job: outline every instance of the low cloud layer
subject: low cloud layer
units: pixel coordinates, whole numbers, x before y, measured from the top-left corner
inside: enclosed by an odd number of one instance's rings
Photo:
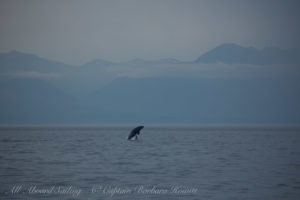
[[[2,76],[6,78],[29,78],[46,79],[54,79],[62,77],[62,75],[61,74],[53,73],[43,73],[34,71],[31,71],[27,72],[16,72],[3,74]]]
[[[266,77],[295,76],[300,70],[297,65],[257,65],[235,64],[226,64],[219,63],[215,64],[160,64],[154,65],[119,65],[111,66],[106,70],[120,77],[126,77],[139,78],[146,77],[167,76],[171,77],[212,78],[227,78],[260,77]]]

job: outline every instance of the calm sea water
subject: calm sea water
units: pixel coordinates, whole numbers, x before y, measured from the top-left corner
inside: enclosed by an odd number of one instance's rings
[[[300,199],[300,128],[229,127],[170,127],[146,126],[137,141],[127,141],[126,138],[132,127],[113,126],[109,127],[0,127],[0,199],[131,199],[195,199],[199,200],[216,199],[273,199]]]

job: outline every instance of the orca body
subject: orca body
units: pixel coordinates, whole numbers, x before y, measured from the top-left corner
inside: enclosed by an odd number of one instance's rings
[[[131,138],[136,137],[137,140],[137,135],[141,134],[140,133],[140,130],[144,128],[144,126],[139,126],[135,128],[131,131],[131,132],[128,137],[128,140],[133,139]]]

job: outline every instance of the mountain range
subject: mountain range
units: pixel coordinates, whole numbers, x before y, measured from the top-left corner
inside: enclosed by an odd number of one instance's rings
[[[98,59],[87,63],[81,66],[73,66],[46,59],[33,55],[15,51],[0,54],[0,124],[74,124],[141,123],[189,123],[212,124],[300,124],[300,88],[299,49],[284,50],[277,48],[256,49],[252,47],[244,47],[234,44],[223,44],[202,55],[194,61],[181,61],[172,58],[150,61],[139,59],[118,63]]]
[[[300,53],[299,49],[291,49],[285,50],[273,47],[270,47],[262,49],[258,49],[251,47],[242,47],[238,45],[234,44],[227,43],[219,46],[212,50],[204,54],[198,58],[195,62],[200,63],[212,63],[221,62],[227,64],[251,64],[258,65],[281,64],[300,64]]]

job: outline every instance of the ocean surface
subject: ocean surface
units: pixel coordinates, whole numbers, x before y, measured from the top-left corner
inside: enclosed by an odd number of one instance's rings
[[[145,126],[137,141],[128,141],[126,138],[133,127],[129,126],[109,126],[31,127],[0,127],[0,199],[100,199],[140,200],[155,199],[235,200],[247,199],[256,200],[300,200],[300,129],[293,127],[246,127],[156,126]]]

